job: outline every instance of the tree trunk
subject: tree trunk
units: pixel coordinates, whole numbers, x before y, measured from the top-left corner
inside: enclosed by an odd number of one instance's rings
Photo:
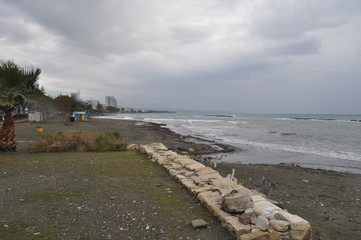
[[[0,135],[0,151],[8,151],[6,152],[12,151],[16,151],[16,147],[15,130],[15,125],[13,116],[12,112],[7,112],[5,115],[4,123],[3,124]]]

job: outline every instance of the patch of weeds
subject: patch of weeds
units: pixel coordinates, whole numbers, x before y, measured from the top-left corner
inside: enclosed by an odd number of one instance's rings
[[[114,131],[104,132],[97,136],[94,136],[94,133],[89,132],[75,131],[61,131],[59,132],[55,132],[45,133],[41,134],[36,142],[30,146],[30,152],[34,153],[47,152],[89,152],[94,151],[98,152],[111,151],[122,151],[126,150],[127,144],[123,137],[118,132]]]
[[[126,150],[127,144],[122,136],[117,132],[106,132],[102,134],[101,134],[95,138],[92,149],[95,151],[99,152],[106,151],[122,151]]]
[[[91,133],[87,132],[75,131],[61,131],[59,132],[55,132],[45,133],[41,134],[36,142],[30,146],[30,152],[36,153],[43,152],[68,152],[85,151],[89,151],[92,149],[92,145],[94,140],[94,138]]]

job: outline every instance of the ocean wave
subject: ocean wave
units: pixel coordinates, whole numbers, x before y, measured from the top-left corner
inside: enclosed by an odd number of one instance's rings
[[[93,118],[107,119],[120,120],[134,120],[136,119],[130,116],[125,116],[121,117],[117,116],[97,116]]]
[[[168,118],[164,119],[160,118],[145,118],[142,120],[149,122],[181,122],[188,123],[197,122],[214,123],[223,122],[223,120],[212,120],[194,119],[180,119]]]
[[[351,123],[360,122],[361,124],[361,119],[343,119],[325,118],[311,118],[301,117],[297,117],[293,118],[291,117],[289,118],[274,118],[277,120],[287,121],[292,120],[296,120],[313,121],[325,121],[342,122]]]
[[[224,139],[222,140],[229,143],[233,143],[251,146],[263,149],[269,150],[273,150],[289,152],[295,153],[310,154],[328,158],[339,159],[343,160],[356,161],[361,162],[361,155],[356,153],[343,151],[331,151],[315,149],[311,148],[299,147],[287,145],[278,144],[264,143],[258,142],[242,139]]]

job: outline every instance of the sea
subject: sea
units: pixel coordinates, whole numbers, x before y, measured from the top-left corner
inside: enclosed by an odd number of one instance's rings
[[[236,162],[246,164],[290,164],[308,168],[321,169],[361,174],[361,115],[332,115],[300,114],[211,114],[189,113],[123,113],[115,115],[101,117],[122,120],[137,120],[140,124],[148,122],[161,124],[175,132],[184,135],[189,135],[199,138],[233,146],[240,150],[233,153],[222,155],[222,162]]]

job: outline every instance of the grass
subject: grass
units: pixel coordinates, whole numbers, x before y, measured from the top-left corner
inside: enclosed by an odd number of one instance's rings
[[[30,148],[30,152],[34,153],[49,152],[88,152],[93,151],[97,152],[112,151],[122,151],[126,150],[127,144],[125,140],[118,132],[114,131],[108,131],[100,133],[89,132],[85,131],[61,131],[57,132],[52,132],[44,133],[40,135],[35,143],[31,144]]]
[[[197,207],[198,202],[184,189],[163,169],[155,163],[149,161],[145,155],[130,151],[117,152],[44,153],[34,154],[29,153],[15,154],[9,154],[0,157],[1,170],[0,174],[4,189],[9,189],[2,198],[3,203],[0,207],[0,239],[62,239],[89,238],[91,232],[96,235],[102,233],[100,228],[102,222],[120,222],[123,218],[116,216],[131,212],[146,219],[156,212],[162,217],[148,220],[155,226],[169,226],[182,235],[186,233],[178,231],[192,231],[189,223],[193,218],[201,217],[211,222],[215,220],[203,207]],[[117,226],[112,227],[113,234],[120,234]],[[117,225],[133,224],[127,221]],[[62,233],[68,233],[66,238]],[[97,239],[104,239],[101,235]],[[114,200],[109,199],[114,196]]]

